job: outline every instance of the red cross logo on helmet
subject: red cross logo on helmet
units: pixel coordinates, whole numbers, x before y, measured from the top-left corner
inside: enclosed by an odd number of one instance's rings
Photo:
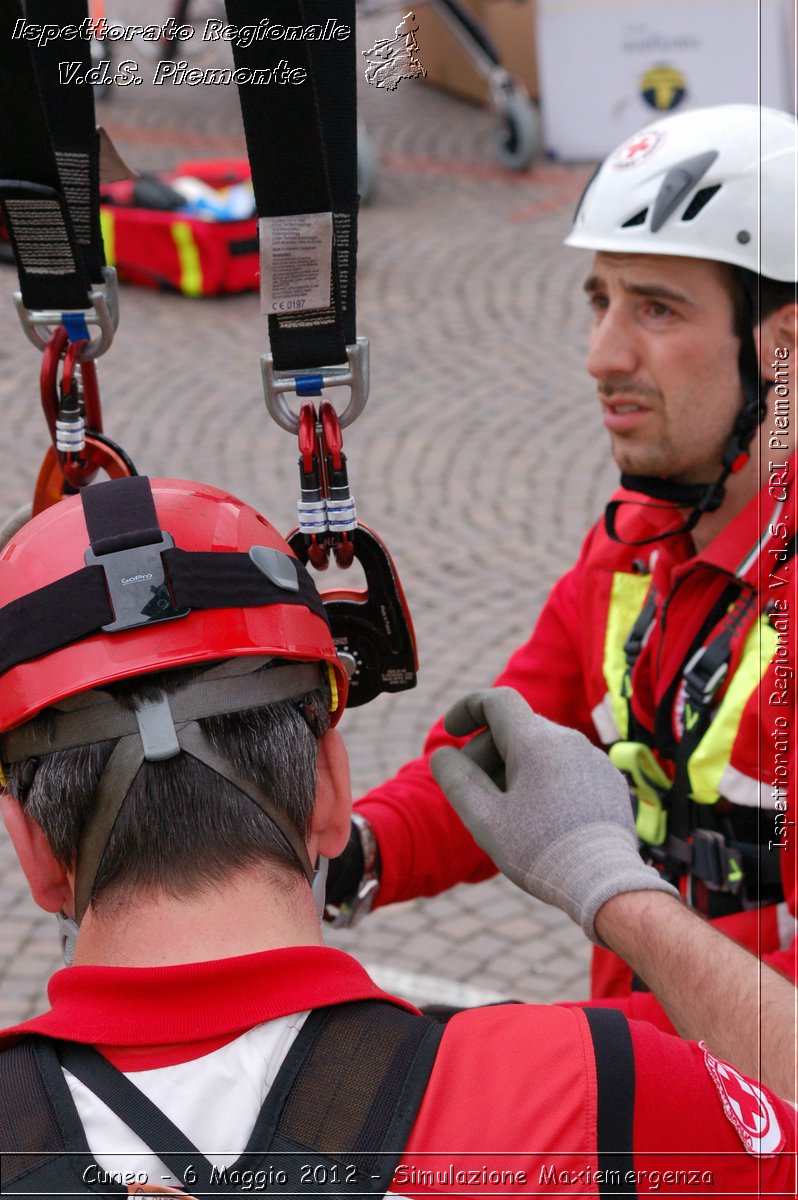
[[[654,130],[647,130],[635,135],[617,150],[612,160],[614,167],[622,167],[635,166],[647,159],[663,141],[665,136],[662,132]]]

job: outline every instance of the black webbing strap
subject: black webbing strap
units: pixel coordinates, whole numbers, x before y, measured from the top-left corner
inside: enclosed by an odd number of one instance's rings
[[[632,703],[632,676],[656,615],[657,596],[652,584],[641,609],[623,646],[625,662],[624,673],[621,686],[621,695],[626,700],[627,714],[627,740],[637,740],[647,743],[647,732],[637,719]]]
[[[64,33],[72,27],[85,28],[84,24],[89,18],[88,0],[26,0],[26,15],[29,22],[58,30],[57,35],[42,45],[34,44],[34,61],[58,169],[62,192],[66,200],[87,273],[92,282],[102,285],[104,260],[100,220],[99,161],[99,136],[96,128],[93,87],[86,83],[65,83],[61,76],[65,64],[79,64],[78,76],[85,79],[85,74],[92,66],[91,39],[84,37],[66,40]]]
[[[91,565],[0,608],[0,674],[14,666],[50,653],[100,632],[104,626],[113,622],[115,614],[107,593],[103,567]],[[188,552],[175,549],[165,551],[161,557],[165,563],[176,609],[204,609],[254,607],[283,604],[305,607],[329,623],[325,607],[306,569],[297,562],[298,592],[289,592],[271,583],[254,565],[247,554],[234,552]]]
[[[113,597],[120,595],[116,555],[125,555],[123,574],[126,578],[125,596],[132,591],[129,578],[136,575],[136,560],[151,547],[139,584],[141,599],[136,601],[145,624],[185,614],[187,610],[250,607],[285,604],[307,608],[329,624],[325,607],[305,566],[292,558],[299,590],[291,591],[272,582],[254,563],[248,554],[228,551],[196,552],[172,548],[159,552],[156,547],[162,538],[147,476],[139,476],[96,484],[80,491],[93,551],[98,557],[97,562],[0,607],[0,673],[100,632],[117,618]],[[161,566],[168,595],[162,595],[165,586],[147,582]]]
[[[51,1197],[67,1194],[87,1194],[92,1190],[83,1183],[83,1170],[94,1163],[88,1148],[84,1131],[61,1069],[54,1043],[40,1037],[26,1037],[0,1052],[0,1193],[5,1194],[28,1194]],[[102,1190],[112,1194],[127,1194],[127,1189],[110,1186]]]
[[[329,1008],[322,1019],[316,1037],[308,1042],[300,1070],[290,1065],[284,1079],[275,1080],[273,1109],[263,1113],[255,1127],[250,1145],[269,1144],[273,1155],[281,1150],[289,1152],[283,1162],[285,1169],[294,1173],[303,1160],[295,1152],[310,1146],[338,1167],[337,1174],[328,1176],[327,1193],[371,1192],[380,1195],[389,1188],[425,1092],[445,1026],[385,1002],[361,1001]],[[312,1194],[313,1188],[305,1185],[304,1192]]]
[[[682,796],[688,797],[691,793],[689,770],[690,761],[709,727],[714,709],[715,697],[727,674],[734,635],[745,619],[756,599],[754,592],[747,590],[734,599],[732,610],[721,629],[690,666],[683,669],[685,688],[684,727],[675,755],[675,769],[672,795],[678,800]],[[729,595],[736,590],[733,585],[727,591]],[[675,827],[673,832],[680,833],[680,829]]]
[[[597,1084],[597,1140],[598,1168],[604,1175],[598,1189],[600,1196],[636,1196],[634,1161],[634,1115],[635,1077],[634,1054],[627,1018],[618,1010],[586,1007],[582,1009],[590,1029],[595,1057]]]
[[[162,537],[149,480],[145,475],[113,480],[111,488],[105,483],[82,489],[80,494],[91,547],[95,554],[102,555],[158,542]]]
[[[271,26],[305,31],[316,25],[322,34],[316,40],[255,38],[246,47],[235,40],[232,46],[236,69],[257,80],[256,72],[276,72],[282,62],[307,73],[303,82],[280,85],[251,82],[239,83],[239,93],[259,219],[332,212],[334,236],[330,306],[287,315],[269,315],[269,335],[276,370],[308,369],[347,362],[346,347],[356,342],[355,280],[357,237],[357,142],[355,0],[341,0],[332,19],[328,0],[274,0],[269,6],[268,21]],[[230,25],[257,27],[264,17],[262,0],[225,0]],[[347,28],[347,37],[336,35]]]
[[[238,1171],[285,1171],[281,1192],[310,1196],[364,1193],[379,1195],[388,1189],[424,1095],[444,1027],[389,1003],[360,1001],[312,1011],[295,1039],[266,1098],[242,1157],[227,1171],[234,1180]],[[47,1193],[43,1177],[54,1194],[91,1192],[91,1187],[78,1185],[86,1165],[92,1163],[72,1099],[58,1062],[88,1087],[145,1143],[193,1195],[220,1191],[219,1173],[189,1139],[137,1087],[92,1047],[63,1042],[54,1046],[43,1039],[28,1039],[0,1054],[0,1148],[11,1151],[24,1147],[26,1153],[3,1156],[3,1192]],[[224,1194],[247,1189],[232,1183],[224,1187]],[[67,1151],[78,1151],[75,1163]]]
[[[0,674],[14,666],[52,652],[96,633],[113,619],[113,612],[106,592],[104,572],[101,567],[89,567],[80,570],[9,603],[0,610]]]
[[[93,1047],[62,1041],[56,1048],[62,1066],[77,1078],[111,1109],[147,1146],[155,1152],[180,1181],[193,1172],[196,1177],[193,1185],[200,1192],[211,1189],[211,1164],[183,1132],[137,1087]]]
[[[18,22],[25,20],[21,0],[6,0],[0,7],[0,162],[0,202],[16,258],[23,301],[27,309],[89,309],[90,282],[63,192],[35,67],[32,43],[13,35]]]

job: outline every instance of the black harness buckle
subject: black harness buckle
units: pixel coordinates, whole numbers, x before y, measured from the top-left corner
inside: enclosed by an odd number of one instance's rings
[[[704,883],[709,890],[727,892],[735,895],[739,893],[745,880],[745,875],[741,855],[730,847],[721,833],[716,831],[698,829],[693,833],[691,875]]]
[[[187,607],[179,608],[174,604],[162,558],[163,551],[174,548],[174,541],[170,534],[162,531],[161,541],[97,555],[90,548],[85,551],[84,560],[87,566],[97,565],[103,568],[109,597],[114,615],[112,622],[102,626],[103,632],[116,632],[187,616],[191,610]]]
[[[684,673],[687,694],[694,707],[704,710],[708,707],[728,672],[729,666],[728,645],[725,644],[713,654],[714,646],[701,647],[685,666]]]

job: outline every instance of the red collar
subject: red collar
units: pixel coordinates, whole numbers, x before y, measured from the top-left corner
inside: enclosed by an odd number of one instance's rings
[[[393,1003],[415,1013],[413,1006],[380,990],[357,961],[336,948],[303,945],[228,959],[166,967],[126,968],[75,966],[58,971],[49,982],[51,1010],[0,1033],[0,1047],[24,1033],[36,1033],[55,1038],[96,1045],[121,1069],[150,1069],[196,1058],[224,1045],[257,1024],[307,1009],[361,999],[377,999]]]
[[[768,477],[764,478],[762,488],[701,552],[696,554],[689,536],[676,536],[663,542],[657,549],[660,568],[668,573],[687,564],[692,568],[699,564],[705,564],[741,578],[758,590],[767,572],[773,568],[771,558],[762,558],[763,549],[774,544],[770,530],[786,512],[794,514],[795,504],[796,470],[798,466],[798,456],[794,454],[780,470],[786,470],[786,487],[772,485]],[[669,518],[665,515],[659,516],[659,509],[646,509],[646,517],[649,522],[661,520],[665,529]],[[618,494],[624,498],[638,498],[636,493],[622,491]],[[793,532],[794,520],[788,519],[788,527]]]
[[[764,477],[762,489],[696,558],[744,579],[755,587],[760,587],[760,576],[772,568],[773,563],[770,557],[761,558],[765,547],[774,545],[771,529],[785,513],[795,512],[795,474],[798,457],[794,454],[784,465],[787,481],[786,487],[772,485],[769,477]],[[793,520],[788,520],[790,531],[793,532]]]

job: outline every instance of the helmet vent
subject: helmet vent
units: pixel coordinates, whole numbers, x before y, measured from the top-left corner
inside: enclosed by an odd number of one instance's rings
[[[627,228],[637,226],[644,224],[648,213],[648,208],[645,208],[636,214],[623,223],[622,228]]]
[[[664,178],[657,194],[650,226],[652,234],[658,232],[686,198],[718,157],[718,151],[711,150],[685,160],[670,168]]]
[[[703,188],[698,191],[693,198],[681,218],[682,221],[691,221],[699,214],[709,201],[720,189],[721,184]]]

